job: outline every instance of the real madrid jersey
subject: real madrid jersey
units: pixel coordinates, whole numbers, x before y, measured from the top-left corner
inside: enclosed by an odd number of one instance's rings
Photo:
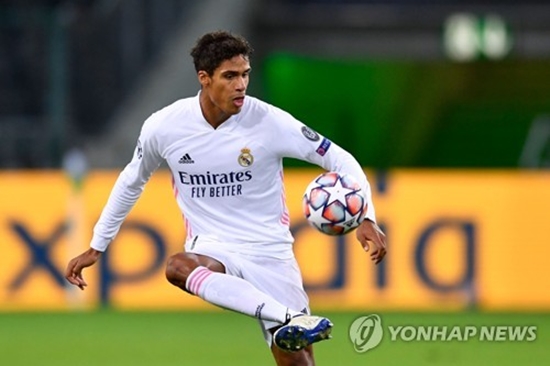
[[[231,117],[215,129],[203,117],[198,96],[180,100],[153,114],[144,123],[133,158],[118,177],[105,207],[95,227],[91,247],[103,252],[116,235],[123,221],[139,197],[147,181],[162,162],[166,161],[171,171],[175,196],[184,217],[188,240],[203,235],[213,239],[229,250],[283,257],[290,255],[293,238],[289,229],[290,222],[285,200],[283,168],[283,158],[288,157],[304,160],[328,170],[351,174],[359,179],[367,195],[367,218],[375,220],[369,184],[358,162],[346,151],[280,109],[247,95],[241,112]]]

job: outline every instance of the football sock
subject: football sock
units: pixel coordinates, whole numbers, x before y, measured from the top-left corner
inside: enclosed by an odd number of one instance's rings
[[[261,291],[245,280],[238,277],[211,271],[205,267],[199,266],[192,271],[188,277],[186,283],[187,290],[208,302],[221,307],[264,320],[274,321],[284,324],[288,319],[302,313],[291,310]]]

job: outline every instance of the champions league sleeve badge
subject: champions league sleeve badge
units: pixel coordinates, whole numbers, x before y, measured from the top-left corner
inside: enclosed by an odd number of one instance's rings
[[[319,134],[310,128],[306,126],[303,126],[301,129],[302,134],[309,140],[314,142],[319,140],[320,138]]]
[[[244,149],[241,149],[241,153],[238,158],[238,162],[241,166],[246,167],[248,167],[252,165],[254,161],[254,158],[252,154],[251,156],[250,149],[246,148],[242,148]]]
[[[319,146],[316,150],[316,153],[322,156],[324,156],[330,147],[331,145],[331,141],[326,138],[325,137]]]

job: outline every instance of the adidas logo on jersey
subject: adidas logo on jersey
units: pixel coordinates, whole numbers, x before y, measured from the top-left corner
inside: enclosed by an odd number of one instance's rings
[[[193,164],[194,162],[194,161],[187,152],[186,154],[182,156],[179,160],[179,163],[182,164]]]

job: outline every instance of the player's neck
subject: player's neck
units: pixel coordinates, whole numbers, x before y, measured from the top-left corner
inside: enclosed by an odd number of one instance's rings
[[[201,111],[203,116],[209,125],[210,124],[215,130],[228,119],[232,116],[230,114],[226,113],[222,110],[216,105],[205,95],[204,96],[202,92],[199,99]]]

